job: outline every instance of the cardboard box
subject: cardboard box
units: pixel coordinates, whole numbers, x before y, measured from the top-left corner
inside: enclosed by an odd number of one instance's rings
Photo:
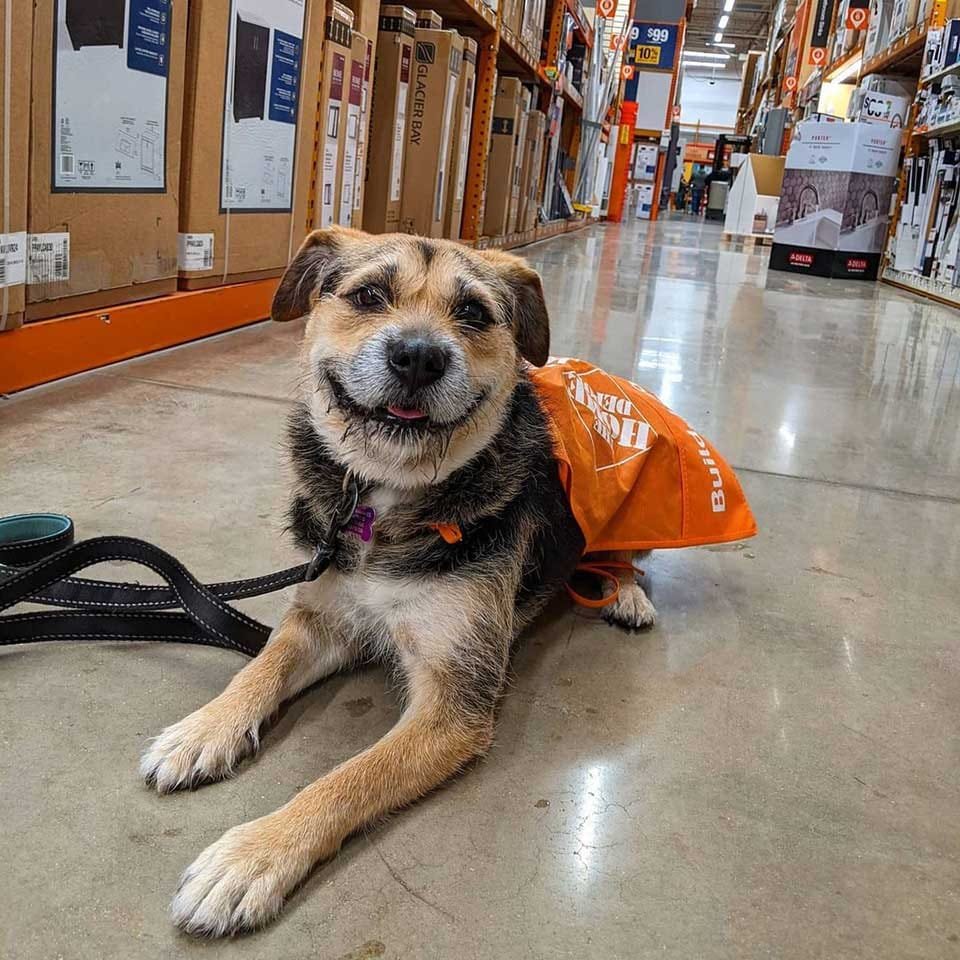
[[[417,28],[415,34],[413,73],[406,138],[406,175],[403,183],[400,228],[404,232],[433,237],[443,237],[448,189],[451,133],[464,47],[463,39],[457,32]]]
[[[343,185],[343,169],[351,79],[350,70],[353,12],[334,0],[330,5],[331,13],[325,21],[325,44],[320,115],[321,119],[318,179],[319,201],[315,211],[314,227],[327,228],[340,221],[340,196]]]
[[[451,140],[450,185],[444,224],[444,237],[458,240],[461,235],[464,193],[466,180],[475,92],[477,44],[472,38],[464,38],[463,63],[459,81]]]
[[[171,292],[176,289],[178,193],[187,22],[182,7],[160,0],[147,9],[125,0],[114,18],[96,17],[81,4],[68,24],[66,0],[38,0],[34,6],[29,177],[26,320],[32,320],[108,306]],[[157,10],[166,20],[162,33],[152,29],[151,15]]]
[[[521,102],[516,134],[513,161],[511,193],[507,232],[512,233],[519,229],[518,223],[521,197],[522,191],[521,184],[524,155],[524,147],[526,143],[527,116],[529,112],[531,103],[531,92],[524,87],[521,94]]]
[[[31,0],[13,0],[12,5],[0,4],[0,61],[10,65],[10,89],[5,89],[6,70],[0,70],[0,331],[16,329],[24,321],[27,231],[28,159],[30,128],[29,116],[31,59],[29,47],[18,38],[30,37],[33,13]],[[8,11],[11,16],[10,25],[5,21]]]
[[[321,0],[200,0],[189,4],[183,167],[180,214],[180,288],[195,289],[280,275],[308,229],[314,134],[323,45],[324,6]]]
[[[374,40],[364,37],[365,45],[361,94],[361,106],[357,145],[357,154],[353,198],[352,226],[356,229],[362,229],[365,189],[368,144],[371,108],[374,48]]]
[[[484,220],[484,234],[490,236],[501,236],[507,234],[511,204],[517,135],[523,101],[523,88],[520,79],[509,77],[501,77],[498,83],[491,129],[491,144],[488,162],[487,187]]]
[[[536,227],[540,178],[543,162],[543,155],[546,136],[546,115],[536,109],[528,112],[524,150],[524,160],[521,178],[521,199],[518,220],[518,230],[528,231]]]
[[[407,116],[407,105],[411,77],[416,14],[404,6],[383,6],[381,10],[375,60],[363,217],[363,228],[372,233],[396,232],[399,228],[400,222]]]
[[[523,13],[523,0],[503,0],[504,4],[502,19],[502,25],[507,27],[515,36],[519,37]]]
[[[342,118],[343,125],[341,151],[338,176],[336,223],[349,228],[353,222],[361,120],[363,109],[363,89],[367,47],[367,37],[353,32],[345,96],[345,112]]]
[[[432,10],[418,10],[416,13],[416,27],[419,29],[430,29],[439,30],[443,29],[443,23],[442,18],[439,14]]]

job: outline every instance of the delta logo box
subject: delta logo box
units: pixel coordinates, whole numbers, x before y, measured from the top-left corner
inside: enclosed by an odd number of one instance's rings
[[[798,124],[788,151],[770,261],[771,269],[835,278],[876,280],[889,225],[891,198],[895,189],[900,147],[901,130],[868,123],[846,123],[809,121]]]

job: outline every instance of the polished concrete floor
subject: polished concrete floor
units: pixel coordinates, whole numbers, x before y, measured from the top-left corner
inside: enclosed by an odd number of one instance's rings
[[[558,602],[522,648],[490,760],[386,824],[349,842],[338,859],[314,873],[272,928],[232,942],[197,943],[175,932],[165,911],[181,870],[227,827],[277,808],[301,787],[387,730],[398,711],[379,671],[335,678],[306,692],[266,736],[262,753],[235,781],[161,798],[140,783],[135,767],[145,739],[215,695],[241,663],[230,653],[196,648],[51,645],[0,650],[0,954],[5,958],[438,958],[442,960],[590,958],[952,958],[960,949],[960,315],[875,284],[832,282],[767,273],[766,252],[723,247],[716,227],[668,220],[656,227],[595,228],[528,249],[544,277],[553,314],[555,353],[586,356],[653,389],[711,438],[739,469],[763,531],[750,543],[653,555],[646,574],[661,620],[647,635],[625,635]],[[280,528],[286,487],[281,437],[294,379],[295,326],[260,326],[0,401],[0,513],[52,508],[72,513],[83,536],[112,532],[142,535],[169,548],[209,580],[265,572],[293,557]],[[274,620],[284,603],[280,596],[247,607]]]

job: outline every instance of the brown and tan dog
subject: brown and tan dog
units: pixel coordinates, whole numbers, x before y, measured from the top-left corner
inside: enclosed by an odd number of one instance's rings
[[[335,671],[369,660],[384,662],[401,678],[406,707],[396,726],[377,743],[316,781],[278,811],[229,830],[188,867],[172,905],[175,923],[193,934],[222,935],[260,926],[280,911],[285,898],[318,862],[335,855],[345,838],[366,824],[419,798],[488,750],[513,642],[573,572],[585,545],[559,482],[545,418],[524,369],[546,362],[549,344],[548,318],[539,277],[521,259],[499,252],[474,252],[454,243],[399,235],[374,237],[339,229],[312,233],[283,277],[273,305],[273,319],[286,321],[309,314],[302,352],[303,394],[290,420],[291,457],[296,477],[290,524],[300,544],[309,549],[323,540],[349,473],[361,483],[365,526],[341,535],[333,566],[316,581],[304,585],[265,648],[215,700],[167,729],[150,745],[140,766],[144,777],[163,792],[225,777],[259,744],[260,726],[290,697]],[[607,618],[630,628],[648,625],[655,614],[642,590],[628,577]]]

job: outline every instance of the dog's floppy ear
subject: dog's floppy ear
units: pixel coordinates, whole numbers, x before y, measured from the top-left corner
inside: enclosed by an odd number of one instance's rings
[[[282,277],[271,306],[271,318],[275,321],[288,321],[304,316],[310,312],[319,296],[337,282],[339,275],[338,263],[344,242],[349,242],[349,234],[353,232],[334,228],[314,231],[308,235]]]
[[[495,267],[500,276],[507,284],[512,295],[513,325],[514,336],[521,355],[535,366],[543,366],[548,361],[550,342],[549,319],[540,276],[523,259],[501,251],[483,251],[484,258]]]

